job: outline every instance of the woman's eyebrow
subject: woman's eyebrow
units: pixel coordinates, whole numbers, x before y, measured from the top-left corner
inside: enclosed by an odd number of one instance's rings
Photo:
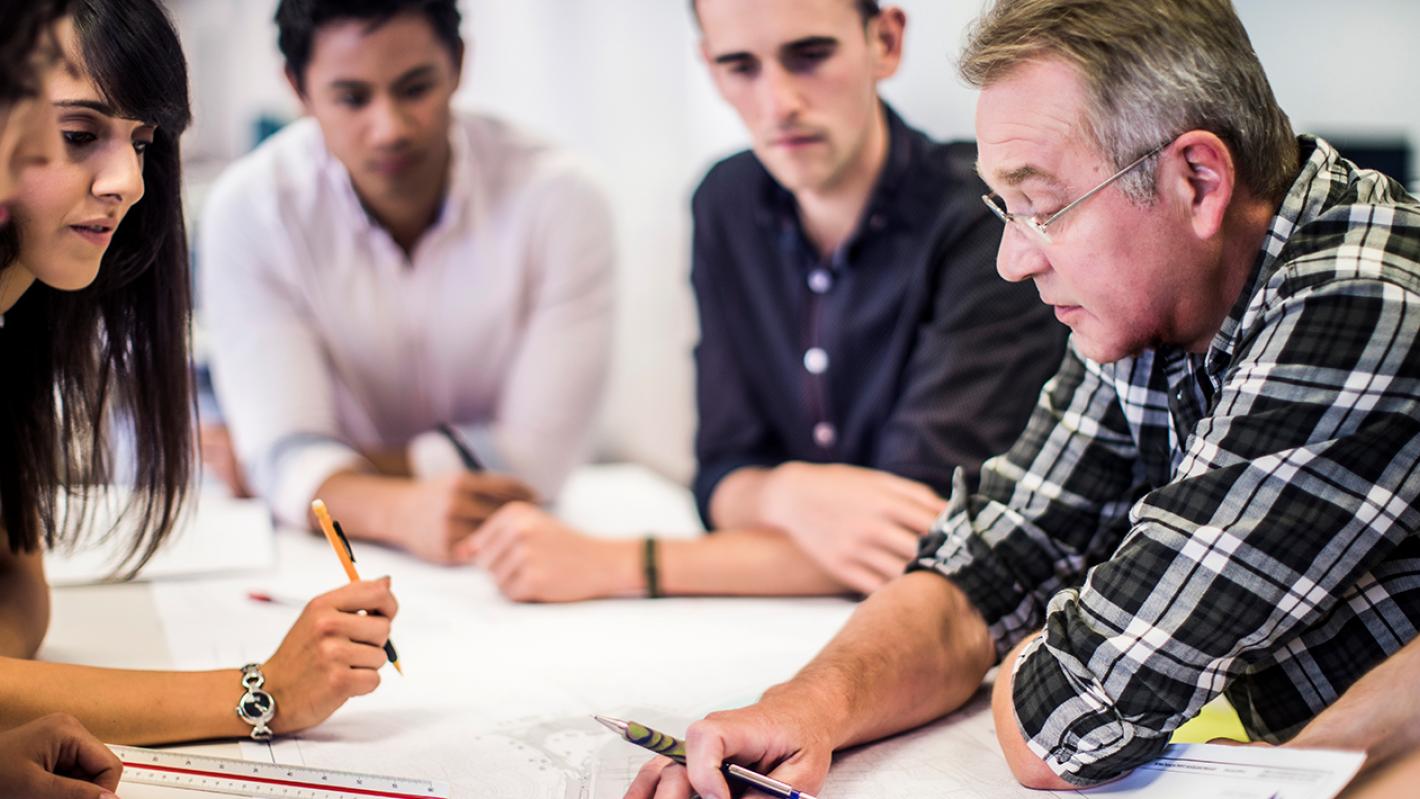
[[[66,108],[85,108],[109,116],[115,116],[113,109],[110,105],[99,101],[87,100],[57,100],[53,103],[55,107]]]
[[[140,119],[121,115],[110,105],[101,101],[74,99],[72,100],[57,100],[52,104],[58,108],[80,108],[90,110],[109,117],[131,121],[147,123]]]

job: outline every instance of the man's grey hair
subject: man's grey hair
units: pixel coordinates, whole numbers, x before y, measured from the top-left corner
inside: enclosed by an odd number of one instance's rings
[[[1263,69],[1230,0],[998,0],[972,27],[959,65],[962,77],[978,89],[1004,78],[1019,65],[1035,60],[1060,59],[1080,71],[1090,98],[1082,121],[1096,148],[1118,168],[1189,130],[1206,130],[1219,136],[1230,149],[1242,184],[1261,197],[1279,201],[1291,185],[1299,165],[1297,143],[1289,119],[1277,103]],[[1155,160],[1121,179],[1121,188],[1134,202],[1147,203],[1155,196]]]

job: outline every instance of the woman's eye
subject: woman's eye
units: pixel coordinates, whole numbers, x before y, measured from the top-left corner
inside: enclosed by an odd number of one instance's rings
[[[134,150],[140,155],[145,154],[146,150],[152,145],[151,141],[140,140],[133,143]]]
[[[97,136],[92,133],[84,131],[63,131],[62,135],[66,143],[75,146],[81,146],[93,143],[97,140]]]

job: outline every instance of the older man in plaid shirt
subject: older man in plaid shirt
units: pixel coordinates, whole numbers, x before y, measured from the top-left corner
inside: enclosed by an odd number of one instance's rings
[[[1294,135],[1228,0],[999,0],[974,28],[961,65],[965,78],[982,89],[977,118],[981,175],[995,192],[984,199],[1007,225],[997,268],[1008,280],[1030,280],[1073,333],[1070,350],[1014,449],[986,463],[978,487],[960,482],[910,573],[873,595],[811,665],[748,708],[714,715],[691,728],[687,769],[653,760],[627,796],[730,796],[717,767],[723,760],[754,764],[803,789],[821,786],[834,750],[926,723],[965,702],[999,663],[992,705],[1003,754],[1022,784],[1067,789],[1112,779],[1159,754],[1173,731],[1219,693],[1227,693],[1252,736],[1275,744],[1295,738],[1383,750],[1385,728],[1330,738],[1307,726],[1316,716],[1375,711],[1375,698],[1342,697],[1367,671],[1415,637],[1420,607],[1420,205],[1389,177],[1356,168],[1320,138]]]

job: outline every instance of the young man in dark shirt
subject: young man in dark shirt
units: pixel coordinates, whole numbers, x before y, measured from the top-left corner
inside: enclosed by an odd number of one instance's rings
[[[868,593],[901,572],[940,511],[955,469],[974,475],[983,459],[1006,449],[1023,427],[1042,384],[1060,361],[1065,333],[1029,286],[1004,282],[994,271],[994,254],[1002,232],[979,198],[986,192],[974,174],[975,148],[938,144],[910,127],[878,97],[877,83],[893,75],[901,60],[906,17],[900,9],[857,0],[701,0],[693,6],[703,33],[702,53],[721,94],[735,109],[751,134],[752,148],[714,166],[694,196],[693,280],[703,332],[696,353],[699,416],[694,495],[711,537],[653,543],[585,539],[529,505],[515,504],[496,515],[471,542],[508,595],[521,599],[549,600],[638,593]]]

